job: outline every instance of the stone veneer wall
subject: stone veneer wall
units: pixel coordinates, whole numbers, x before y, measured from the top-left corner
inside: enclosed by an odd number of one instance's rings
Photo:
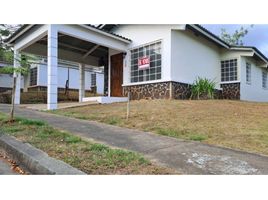
[[[128,86],[124,86],[123,89],[123,95],[126,96],[128,95],[128,92],[131,92],[131,100],[148,99],[171,99],[169,98],[176,99],[190,99],[191,95],[191,85],[189,84],[177,82],[173,82],[169,81],[170,82],[161,82],[157,83],[143,84]],[[221,99],[223,98],[222,91],[220,90],[215,90],[215,99]]]
[[[169,99],[170,97],[170,82],[161,82],[157,83],[143,84],[128,86],[124,86],[123,89],[123,95],[126,96],[127,96],[129,91],[131,94],[131,100],[148,99]]]
[[[189,99],[191,95],[191,86],[192,85],[183,83],[177,82],[170,82],[172,85],[172,89],[171,98],[176,99]]]
[[[221,84],[222,90],[222,95],[224,99],[227,99],[240,100],[240,83],[228,83],[224,84]]]

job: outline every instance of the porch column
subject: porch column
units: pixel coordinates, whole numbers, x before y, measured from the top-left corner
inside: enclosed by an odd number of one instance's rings
[[[14,72],[13,76],[16,77],[17,77],[16,83],[15,98],[14,102],[16,105],[20,104],[21,86],[21,74],[19,73]],[[20,55],[18,50],[14,49],[14,68],[19,68],[20,66]]]
[[[54,25],[49,25],[48,27],[47,54],[47,68],[48,66],[47,75],[47,102],[47,108],[48,110],[52,110],[57,109],[57,105],[58,87],[58,79],[57,75],[58,61],[58,34],[57,27]]]
[[[82,101],[85,96],[85,68],[84,64],[79,64],[79,102],[83,102]]]
[[[110,50],[109,48],[108,59],[108,97],[111,97],[111,55]]]

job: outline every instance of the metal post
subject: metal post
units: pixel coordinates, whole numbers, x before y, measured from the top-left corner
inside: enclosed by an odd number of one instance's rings
[[[127,109],[127,121],[129,119],[130,111],[130,92],[128,92],[128,96]]]

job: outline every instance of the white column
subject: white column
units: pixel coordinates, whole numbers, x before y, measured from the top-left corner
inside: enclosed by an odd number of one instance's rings
[[[110,50],[109,48],[108,57],[108,97],[112,96],[111,95],[111,55]]]
[[[19,73],[14,72],[13,76],[16,77],[17,77],[16,84],[15,97],[15,101],[14,101],[16,105],[20,104],[20,97],[21,89],[20,91],[21,87],[21,74]],[[19,68],[20,66],[20,55],[18,50],[14,49],[14,68]]]
[[[84,64],[79,64],[79,102],[83,102],[82,101],[85,96],[85,68]]]
[[[52,110],[57,109],[57,105],[58,87],[58,78],[57,74],[58,62],[58,33],[56,25],[49,25],[48,27],[48,31],[47,50],[47,68],[48,66],[47,75],[47,108],[48,110]]]

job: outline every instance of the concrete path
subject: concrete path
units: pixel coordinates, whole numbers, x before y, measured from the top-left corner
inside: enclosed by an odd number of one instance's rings
[[[178,139],[162,136],[156,134],[138,131],[89,121],[75,119],[21,108],[16,108],[16,116],[22,116],[27,118],[44,120],[45,121],[52,126],[59,129],[68,131],[74,134],[116,147],[122,148],[141,153],[146,157],[163,165],[174,169],[183,174],[268,174],[268,157],[219,147],[203,144],[199,142],[183,141]],[[0,104],[0,112],[9,112],[9,105]]]
[[[76,102],[58,103],[58,109],[62,109],[75,107],[86,106],[84,105],[100,104],[96,101],[90,101],[86,102]],[[35,110],[42,111],[47,110],[47,104],[22,104],[18,107],[25,108],[27,108]]]

